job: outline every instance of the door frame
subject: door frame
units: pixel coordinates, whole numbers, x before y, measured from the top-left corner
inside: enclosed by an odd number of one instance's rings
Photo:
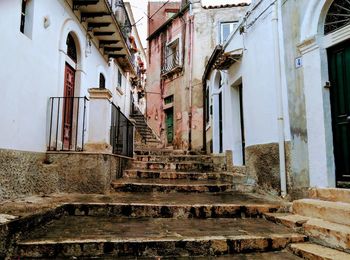
[[[167,146],[172,146],[175,138],[175,131],[174,133],[175,128],[174,111],[174,107],[169,107],[164,110],[165,116],[165,122],[166,136],[166,140]],[[172,141],[173,142],[169,143],[168,136],[168,127],[167,123],[168,115],[169,114],[172,113],[172,131]]]
[[[331,72],[332,74],[331,66],[333,66],[332,62],[331,57],[337,54],[340,50],[350,49],[350,39],[348,39],[327,49],[328,66],[329,70],[330,84],[330,97],[331,111],[332,121],[333,141],[334,153],[335,169],[336,187],[345,187],[350,188],[350,177],[344,177],[344,175],[339,172],[339,169],[337,169],[337,165],[340,159],[338,152],[337,152],[341,145],[337,139],[336,133],[337,131],[337,126],[335,120],[336,115],[335,108],[338,104],[336,101],[337,96],[334,92],[334,88],[337,87],[332,83]],[[350,93],[350,76],[345,80],[349,81],[346,87],[345,85],[346,90]],[[350,125],[347,126],[348,137],[350,138]],[[350,109],[348,106],[348,112],[347,116],[350,116]],[[350,69],[350,59],[349,62],[345,61]],[[350,105],[350,100],[348,105]],[[349,93],[346,94],[349,96]],[[345,140],[341,140],[341,142],[343,141]]]
[[[74,141],[73,138],[74,118],[74,106],[75,103],[73,98],[70,100],[65,98],[68,97],[67,92],[67,81],[66,77],[67,73],[67,69],[71,70],[74,74],[74,79],[73,92],[71,97],[75,97],[76,85],[76,70],[67,62],[65,63],[64,78],[64,88],[63,97],[64,97],[62,106],[62,146],[63,150],[67,150],[71,149],[72,142]],[[67,144],[65,141],[65,127],[67,118],[66,117],[67,101],[68,101],[71,107],[70,108],[70,113],[69,117],[70,119],[69,140]]]

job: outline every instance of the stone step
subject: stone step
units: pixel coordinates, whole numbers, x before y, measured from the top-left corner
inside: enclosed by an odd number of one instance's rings
[[[265,213],[265,218],[275,223],[279,223],[291,228],[297,229],[310,237],[310,240],[319,244],[338,249],[343,250],[350,252],[350,226],[338,224],[316,218],[312,218],[298,215],[279,213]]]
[[[277,224],[281,224],[285,226],[290,228],[302,230],[300,229],[304,226],[303,225],[311,218],[303,216],[289,213],[267,213],[263,215],[267,220],[271,221]]]
[[[322,260],[343,260],[350,259],[350,254],[319,245],[310,243],[299,243],[295,244],[290,244],[289,248],[294,254],[304,259],[309,260],[315,260],[313,259]]]
[[[197,180],[175,179],[177,180],[157,179],[156,181],[153,179],[128,179],[124,178],[122,179],[118,179],[112,182],[112,187],[115,191],[120,192],[184,192],[218,192],[233,191],[233,183],[226,182],[213,180]]]
[[[302,200],[297,200],[293,202],[293,212],[296,214],[314,218],[317,218],[336,223],[346,225],[350,225],[350,203],[336,202],[325,201],[313,199],[300,199]]]
[[[175,179],[198,180],[217,180],[226,181],[232,183],[243,183],[247,180],[247,176],[242,174],[237,173],[225,172],[186,172],[167,170],[147,170],[127,169],[129,170],[124,170],[123,174],[123,178],[140,179]]]
[[[113,256],[155,257],[160,256],[209,256],[250,252],[259,252],[281,250],[285,248],[291,243],[300,243],[306,240],[305,236],[293,232],[286,228],[268,222],[262,219],[184,219],[180,220],[172,219],[165,219],[143,218],[136,219],[109,217],[99,217],[97,222],[96,217],[80,216],[65,216],[33,231],[25,238],[18,242],[17,257],[74,257]]]
[[[294,255],[286,250],[269,252],[253,253],[246,253],[230,255],[212,256],[194,256],[178,257],[174,256],[170,257],[161,257],[160,259],[165,260],[243,260],[241,259],[248,260],[282,260],[280,259],[287,260],[300,260],[301,258]],[[159,259],[158,257],[142,257],[128,256],[130,257],[123,256],[122,259],[125,260],[152,260]],[[113,260],[116,258],[112,256],[103,255],[105,256],[95,257],[92,259],[99,260]]]
[[[225,157],[223,156],[202,155],[182,155],[164,156],[144,155],[137,155],[136,158],[137,161],[146,162],[176,162],[193,161],[209,163],[224,163],[225,161]]]
[[[198,172],[207,171],[221,171],[226,170],[226,165],[222,164],[218,164],[207,162],[190,161],[174,162],[149,162],[133,161],[131,165],[132,170],[133,169],[140,169],[161,170],[168,170],[189,171],[200,171]]]
[[[177,150],[169,149],[137,149],[134,151],[136,155],[156,155],[160,156],[164,155],[168,156],[179,155],[199,155],[204,154],[204,152],[192,151]]]
[[[329,201],[340,202],[350,203],[350,189],[329,188],[328,188],[313,188],[309,190],[310,198]]]

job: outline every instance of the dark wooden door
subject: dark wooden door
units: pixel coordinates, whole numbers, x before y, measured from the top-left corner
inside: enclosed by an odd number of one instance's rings
[[[167,138],[167,142],[168,144],[172,144],[174,136],[174,122],[173,109],[167,109],[166,112],[166,124]]]
[[[332,122],[334,143],[334,150],[336,169],[336,178],[338,187],[347,187],[350,183],[350,41],[348,41],[328,50],[329,60],[329,66],[331,85],[330,93],[331,97]]]
[[[73,116],[74,95],[75,79],[75,71],[72,67],[67,64],[66,63],[65,70],[64,95],[63,110],[63,148],[66,149],[70,149],[72,141]]]
[[[240,85],[238,91],[239,89],[239,93],[240,117],[241,134],[242,146],[242,162],[244,166],[245,164],[245,137],[244,120],[243,103],[243,90],[242,85]]]
[[[219,97],[219,152],[222,153],[223,151],[223,107],[222,96],[222,92],[220,92]]]

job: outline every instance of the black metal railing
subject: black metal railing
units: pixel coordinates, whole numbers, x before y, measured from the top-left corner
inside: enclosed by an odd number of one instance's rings
[[[111,138],[110,142],[112,146],[113,150],[113,154],[123,155],[124,156],[133,157],[134,145],[134,126],[128,118],[121,112],[119,107],[118,107],[113,103],[111,103],[112,109],[111,127],[110,138]]]
[[[163,74],[167,73],[171,71],[175,68],[180,67],[179,52],[180,51],[177,51],[173,52],[169,55],[164,58],[164,61],[162,67],[161,73]]]
[[[85,135],[87,103],[88,99],[85,97],[51,97],[49,100],[49,124],[48,147],[48,151],[84,151],[84,141]]]

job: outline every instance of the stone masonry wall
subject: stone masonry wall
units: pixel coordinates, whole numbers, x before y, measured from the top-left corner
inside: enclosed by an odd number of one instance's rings
[[[108,193],[111,181],[117,177],[117,171],[120,165],[126,163],[129,159],[112,155],[104,154],[64,153],[41,153],[6,150],[0,149],[0,201],[6,199],[11,199],[25,196],[63,192],[78,193]]]
[[[279,150],[278,143],[271,143],[269,144],[262,144],[258,145],[250,146],[246,148],[246,162],[247,172],[250,178],[256,179],[256,184],[258,189],[271,193],[274,195],[280,194],[279,157]],[[293,199],[299,198],[305,195],[306,190],[300,189],[294,185],[294,181],[291,174],[290,155],[290,144],[288,141],[286,144],[286,164],[288,180],[287,179],[288,191],[289,197]]]

